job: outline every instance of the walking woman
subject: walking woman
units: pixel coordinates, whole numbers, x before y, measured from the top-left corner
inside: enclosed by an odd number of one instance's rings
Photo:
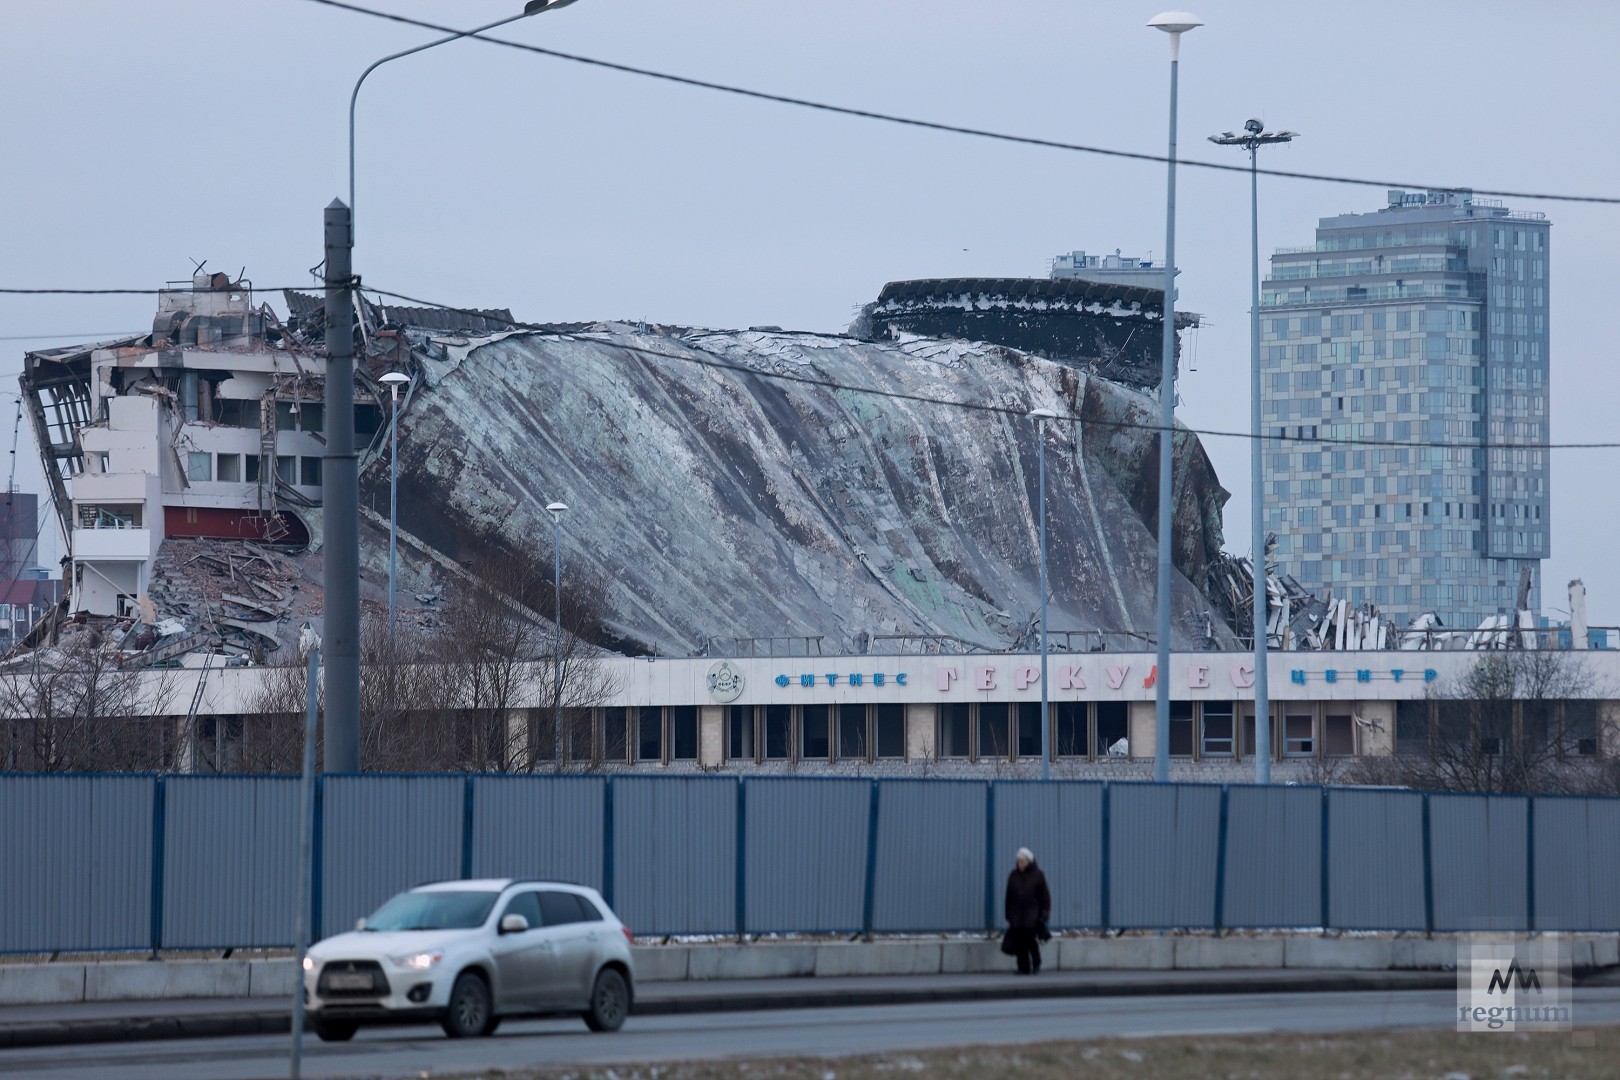
[[[1009,875],[1005,900],[1005,916],[1009,927],[1002,948],[1003,952],[1015,956],[1020,974],[1034,974],[1039,972],[1042,963],[1038,940],[1048,938],[1046,923],[1050,916],[1051,900],[1045,876],[1028,848],[1020,848],[1016,854],[1016,867]]]

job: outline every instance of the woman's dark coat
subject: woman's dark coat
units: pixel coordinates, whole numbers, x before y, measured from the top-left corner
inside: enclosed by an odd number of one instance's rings
[[[1010,928],[1034,930],[1046,923],[1050,915],[1051,901],[1045,875],[1033,860],[1024,870],[1014,869],[1008,879],[1005,901],[1005,917]]]

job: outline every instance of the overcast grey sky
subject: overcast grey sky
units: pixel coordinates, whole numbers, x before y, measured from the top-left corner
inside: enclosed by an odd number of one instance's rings
[[[723,327],[761,324],[836,332],[887,280],[938,275],[1042,276],[1052,255],[1072,249],[1164,253],[1164,166],[1001,144],[820,114],[632,77],[467,41],[388,64],[369,79],[359,102],[356,269],[369,284],[456,305],[503,306],[530,320],[624,318]],[[371,60],[429,39],[432,34],[300,0],[6,0],[0,7],[0,286],[150,287],[189,275],[193,257],[268,286],[304,284],[321,257],[321,207],[346,191],[345,105],[355,78]],[[1208,25],[1184,39],[1181,70],[1181,156],[1243,162],[1203,139],[1253,117],[1304,133],[1296,144],[1264,154],[1262,165],[1421,184],[1620,196],[1619,4],[1592,2],[1187,0]],[[1162,7],[1156,0],[819,0],[582,0],[503,31],[517,40],[779,93],[1058,140],[1162,153],[1166,136],[1168,43],[1142,24]],[[1182,387],[1181,419],[1197,427],[1248,428],[1248,178],[1183,168],[1178,190],[1182,306],[1206,315]],[[1512,209],[1545,211],[1552,221],[1552,438],[1558,442],[1617,440],[1612,308],[1620,207],[1514,199]],[[1545,566],[1546,613],[1558,617],[1569,578],[1585,578],[1594,623],[1620,624],[1618,450],[1553,453],[1552,558]],[[0,298],[0,373],[11,388],[24,351],[102,332],[150,328],[150,297]],[[1310,243],[1318,216],[1383,206],[1383,188],[1277,179],[1262,181],[1261,249]],[[1232,498],[1225,519],[1229,549],[1248,550],[1248,444],[1214,437],[1205,441]],[[522,0],[368,0],[371,6],[466,28],[520,10]],[[24,428],[18,485],[38,490],[40,469]]]

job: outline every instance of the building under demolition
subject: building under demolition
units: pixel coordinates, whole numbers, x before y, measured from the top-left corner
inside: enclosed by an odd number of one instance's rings
[[[243,281],[205,274],[163,294],[150,334],[27,355],[21,386],[70,548],[67,597],[25,640],[33,656],[108,656],[120,669],[190,669],[141,708],[183,732],[157,767],[227,767],[278,671],[296,670],[302,642],[321,632],[322,469],[328,425],[352,422],[360,449],[362,603],[373,626],[383,617],[388,573],[388,371],[410,378],[398,407],[400,633],[456,636],[445,611],[471,587],[495,588],[504,611],[546,628],[554,598],[511,575],[551,577],[551,502],[562,501],[562,598],[587,604],[599,678],[589,699],[549,699],[545,634],[517,660],[526,672],[496,718],[497,766],[547,759],[548,705],[569,707],[568,760],[636,767],[948,762],[1016,767],[1039,750],[1038,699],[1039,464],[1047,456],[1053,754],[1074,764],[1130,770],[1150,758],[1157,451],[1155,384],[1162,294],[1135,286],[1074,281],[891,283],[848,335],[601,323],[519,327],[506,312],[399,308],[357,301],[355,415],[325,415],[324,311],[320,298],[288,292],[284,319]],[[1237,660],[1252,574],[1220,550],[1223,491],[1195,435],[1180,430],[1175,441],[1173,753],[1179,760],[1240,762],[1253,751],[1252,670]],[[1429,677],[1461,663],[1390,654],[1339,662],[1274,660],[1276,754],[1297,763],[1388,752],[1400,743],[1396,701],[1422,700]],[[1273,574],[1273,644],[1326,650],[1431,649],[1456,643],[1427,634],[1410,644],[1341,601],[1319,600]],[[1584,689],[1549,715],[1570,718],[1572,755],[1597,755],[1611,706]],[[1530,635],[1485,639],[1484,647],[1539,645]],[[1034,410],[1055,411],[1043,451]]]

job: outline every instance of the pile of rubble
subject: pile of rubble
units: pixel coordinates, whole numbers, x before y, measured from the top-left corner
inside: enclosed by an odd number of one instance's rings
[[[1526,575],[1521,582],[1518,608],[1512,616],[1504,614],[1486,618],[1476,630],[1447,630],[1435,611],[1419,613],[1401,630],[1371,602],[1356,604],[1345,598],[1334,598],[1330,589],[1321,597],[1301,586],[1292,576],[1279,572],[1269,557],[1276,545],[1275,535],[1267,536],[1267,647],[1289,650],[1451,650],[1532,649],[1544,646],[1535,615],[1527,608],[1530,580]],[[1250,559],[1225,552],[1210,564],[1204,588],[1217,616],[1223,619],[1241,639],[1252,641],[1253,567]]]
[[[319,588],[311,588],[305,562],[298,555],[248,541],[172,538],[164,542],[155,566],[148,597],[142,598],[143,613],[120,647],[126,663],[159,663],[195,650],[209,649],[246,662],[261,663],[286,646],[296,647],[301,629],[321,613]]]
[[[1290,650],[1379,650],[1404,647],[1402,632],[1371,602],[1356,604],[1345,598],[1333,598],[1331,589],[1321,597],[1300,585],[1292,576],[1280,572],[1268,559],[1266,571],[1268,648]],[[1218,613],[1239,636],[1252,641],[1254,581],[1253,563],[1247,558],[1224,552],[1209,568],[1204,590]],[[1276,546],[1276,536],[1267,536],[1266,549],[1268,557]],[[1437,626],[1439,621],[1431,615],[1426,626]]]

